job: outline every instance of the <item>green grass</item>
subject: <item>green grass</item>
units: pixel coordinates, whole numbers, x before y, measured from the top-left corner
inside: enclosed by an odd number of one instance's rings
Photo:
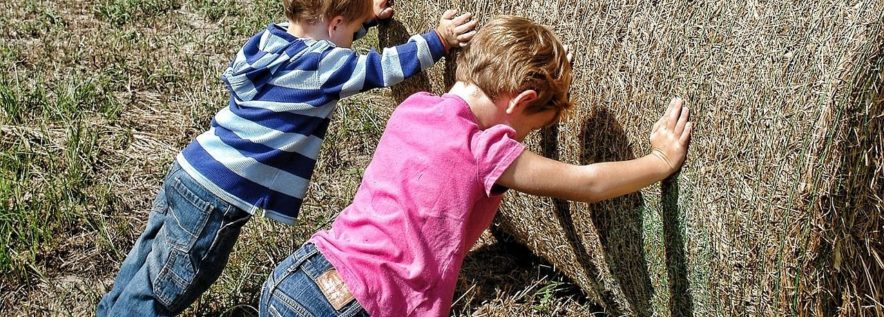
[[[242,10],[238,3],[232,0],[201,0],[196,2],[199,12],[209,20],[215,22],[224,17],[230,16],[234,17],[242,15]]]
[[[112,119],[119,116],[122,106],[106,89],[106,79],[91,77],[84,75],[72,75],[71,77],[60,82],[47,83],[42,78],[32,79],[15,78],[11,83],[7,80],[0,80],[0,109],[4,115],[0,119],[9,123],[22,123],[26,118],[33,119],[40,118],[48,122],[69,122],[82,119],[86,116],[96,114],[108,119]]]
[[[23,117],[26,113],[18,96],[14,90],[8,85],[0,85],[0,108],[4,115],[4,119],[14,124],[22,122]]]
[[[26,281],[44,276],[45,266],[50,264],[53,259],[44,256],[64,241],[63,236],[79,233],[83,230],[94,230],[100,222],[91,215],[108,207],[109,186],[95,182],[93,170],[100,156],[97,131],[77,121],[61,131],[36,130],[22,131],[18,139],[3,143],[8,146],[0,156],[0,199],[3,203],[0,221],[0,241],[5,247],[0,252],[0,271],[6,279]]]
[[[18,13],[21,19],[8,20],[7,27],[18,30],[13,41],[4,41],[0,48],[0,64],[7,70],[0,78],[0,193],[0,241],[5,246],[0,252],[0,271],[4,283],[29,283],[45,278],[58,264],[54,253],[67,252],[66,239],[79,233],[94,231],[104,225],[101,215],[109,209],[113,201],[112,186],[99,181],[99,168],[103,163],[101,139],[107,122],[118,119],[124,106],[111,93],[121,86],[102,70],[85,70],[75,65],[64,65],[59,57],[77,57],[85,51],[75,46],[61,45],[67,23],[55,9],[43,2],[29,1],[20,4]],[[24,50],[15,40],[28,40],[33,37],[54,39]],[[45,48],[51,50],[55,55],[42,56],[31,52]]]
[[[89,315],[99,297],[110,286],[120,264],[145,224],[150,204],[175,153],[208,127],[212,115],[227,103],[228,96],[218,76],[245,40],[268,24],[283,17],[279,0],[242,1],[226,0],[100,0],[96,2],[31,0],[4,3],[0,25],[0,67],[9,71],[0,73],[0,245],[0,308],[6,314]],[[185,315],[253,315],[259,289],[270,270],[317,230],[323,228],[349,203],[393,105],[377,102],[390,93],[380,90],[342,101],[329,132],[297,226],[286,226],[263,220],[251,221],[244,230],[224,274]],[[523,282],[516,285],[480,282],[497,279],[479,268],[489,265],[488,259],[478,259],[469,279],[462,280],[457,297],[464,296],[454,314],[508,313],[511,304],[539,316],[554,312],[587,310],[575,297],[573,286],[549,269],[515,265],[491,275],[520,276]],[[377,44],[376,31],[355,45],[362,52]],[[495,256],[518,262],[503,250]],[[476,299],[480,287],[488,300]]]
[[[161,15],[173,10],[180,8],[181,4],[179,0],[99,0],[95,7],[95,14],[100,18],[112,24],[118,25],[122,25],[136,20],[140,20]]]
[[[28,0],[18,4],[24,6],[18,13],[27,19],[16,21],[14,28],[10,27],[7,30],[21,36],[40,37],[45,35],[50,30],[54,27],[63,27],[65,23],[60,14],[53,6],[49,6],[43,2],[35,0]],[[10,23],[5,23],[4,26],[8,27]],[[10,22],[4,18],[3,22]]]

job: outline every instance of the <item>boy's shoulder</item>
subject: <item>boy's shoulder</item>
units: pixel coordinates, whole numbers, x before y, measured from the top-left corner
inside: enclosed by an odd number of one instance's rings
[[[334,49],[343,50],[351,50],[351,49],[338,47],[330,41],[326,40],[318,40],[306,38],[300,38],[295,35],[288,32],[290,22],[279,22],[281,23],[272,22],[252,36],[247,41],[243,46],[243,49],[256,49],[266,52],[276,52],[281,53],[282,51],[289,52],[295,47],[304,48],[309,48],[310,51],[322,51]],[[302,46],[292,44],[303,44]]]
[[[420,91],[412,94],[402,101],[401,105],[422,104],[433,104],[442,101],[442,97],[438,95],[428,92],[424,91]]]
[[[319,68],[321,59],[330,58],[329,53],[344,55],[352,54],[352,50],[345,48],[338,48],[332,42],[325,40],[317,40],[306,38],[300,38],[288,32],[288,22],[271,23],[248,39],[243,45],[238,54],[234,57],[234,61],[245,62],[245,65],[263,64],[281,66],[283,70],[291,67],[298,68],[295,64],[310,68]]]
[[[413,94],[407,98],[396,108],[391,119],[413,122],[417,121],[429,126],[435,126],[434,129],[441,127],[445,130],[452,129],[466,131],[479,129],[475,117],[466,101],[455,95],[449,94],[438,95],[428,92],[419,92]]]

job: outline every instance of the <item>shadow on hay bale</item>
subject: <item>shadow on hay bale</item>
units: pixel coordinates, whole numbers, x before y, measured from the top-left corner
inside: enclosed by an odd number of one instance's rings
[[[643,195],[638,192],[588,206],[590,219],[597,233],[612,275],[619,283],[635,315],[647,316],[652,315],[651,299],[653,290],[643,247],[643,220],[642,213],[645,208]],[[667,271],[670,284],[670,294],[679,294],[670,298],[671,316],[693,316],[692,301],[687,278],[687,268],[681,224],[678,218],[678,186],[677,177],[666,179],[664,189],[663,212]],[[581,123],[581,147],[580,164],[589,164],[597,162],[630,160],[635,158],[626,133],[616,119],[607,109],[599,108]],[[600,270],[595,266],[582,238],[574,224],[575,220],[569,202],[553,198],[556,219],[564,231],[567,242],[576,255],[577,261],[586,273],[592,276],[600,276]],[[545,156],[558,159],[559,127],[555,126],[542,131],[540,148]],[[606,307],[618,307],[610,290],[603,287],[596,286]]]
[[[645,200],[639,192],[591,205],[589,209],[589,215],[599,235],[599,240],[603,246],[607,261],[614,276],[620,283],[626,298],[638,315],[650,315],[652,288],[643,247],[644,238],[642,213]],[[580,164],[588,164],[598,162],[630,160],[635,158],[634,151],[624,130],[615,117],[606,108],[599,108],[590,117],[584,118],[580,126],[581,132],[579,138],[581,145]],[[598,274],[598,269],[589,270],[592,263],[591,258],[582,256],[581,263],[587,272]],[[559,200],[556,205],[559,211],[571,205]],[[542,145],[547,156],[557,152],[557,147],[549,149]],[[583,247],[573,244],[571,248],[578,249]],[[606,307],[615,307],[613,303],[608,302]],[[615,298],[604,294],[603,298]]]
[[[595,227],[604,246],[604,252],[611,256],[606,257],[610,266],[621,269],[615,271],[616,277],[628,292],[625,296],[640,315],[650,315],[650,299],[651,285],[647,270],[642,242],[643,241],[642,220],[643,199],[641,192],[628,195],[593,205],[590,212],[590,220]],[[580,159],[583,164],[606,161],[634,159],[634,155],[622,126],[617,121],[606,109],[600,109],[592,116],[584,119],[581,125],[581,140],[583,152]],[[588,275],[600,276],[600,271],[593,263],[590,251],[585,248],[587,244],[574,223],[584,220],[573,215],[570,202],[553,198],[555,218],[564,232],[567,242],[576,255],[577,262]],[[540,148],[544,156],[559,160],[559,126],[553,126],[541,132]],[[596,286],[606,307],[615,307],[614,298],[607,288]],[[619,238],[609,239],[615,236]]]
[[[578,105],[572,120],[529,140],[530,149],[573,164],[631,158],[649,152],[646,133],[672,95],[683,95],[688,100],[696,127],[687,164],[679,176],[629,196],[594,204],[573,203],[508,192],[497,220],[501,228],[580,285],[587,296],[615,315],[801,315],[884,316],[884,167],[884,1],[791,1],[739,2],[717,0],[695,1],[542,1],[479,0],[473,1],[414,1],[397,8],[398,30],[410,35],[433,27],[442,11],[450,6],[475,13],[481,21],[502,13],[526,16],[551,27],[577,54],[573,92]],[[398,102],[413,91],[426,90],[441,94],[451,82],[451,61],[429,70],[425,76],[393,89]]]
[[[684,225],[679,216],[678,198],[679,188],[677,174],[663,181],[661,185],[662,201],[664,245],[666,257],[665,263],[669,284],[669,293],[677,295],[669,297],[670,312],[671,316],[693,316],[694,312],[693,305],[693,297],[691,292],[687,269],[688,263],[685,250]]]

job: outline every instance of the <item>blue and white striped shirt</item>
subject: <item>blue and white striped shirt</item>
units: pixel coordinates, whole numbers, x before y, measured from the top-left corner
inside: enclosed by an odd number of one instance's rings
[[[445,49],[437,34],[432,31],[411,37],[407,43],[391,48],[385,48],[381,54],[373,50],[363,56],[348,48],[339,48],[329,41],[300,39],[286,32],[287,24],[273,24],[251,38],[238,53],[222,76],[231,94],[229,105],[216,114],[208,131],[200,135],[175,158],[183,169],[210,191],[232,204],[252,214],[261,214],[287,224],[294,223],[301,205],[332,115],[339,99],[374,88],[390,86],[431,66],[443,56]]]

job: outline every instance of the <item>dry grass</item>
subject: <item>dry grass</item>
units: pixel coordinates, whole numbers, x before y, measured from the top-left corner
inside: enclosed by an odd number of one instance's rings
[[[688,162],[677,178],[632,195],[597,204],[572,203],[520,195],[509,198],[500,219],[503,228],[575,280],[591,298],[616,315],[774,315],[865,316],[884,315],[884,260],[884,201],[884,126],[882,63],[884,59],[884,2],[878,1],[735,1],[426,1],[414,1],[397,13],[411,31],[429,26],[437,8],[456,7],[478,13],[484,19],[499,13],[527,16],[553,28],[576,53],[576,79],[572,90],[579,108],[572,120],[547,131],[533,142],[536,151],[576,164],[637,157],[648,152],[647,132],[671,96],[687,98],[696,127]],[[428,87],[436,87],[450,79],[440,73],[428,75]]]
[[[688,163],[677,178],[625,197],[593,205],[511,195],[499,220],[501,227],[544,260],[486,238],[466,260],[453,315],[590,315],[602,310],[618,315],[884,315],[884,236],[884,39],[884,3],[879,1],[749,2],[703,1],[422,1],[398,2],[397,20],[379,29],[376,40],[381,46],[401,42],[405,36],[430,27],[446,6],[475,11],[482,20],[503,13],[527,16],[552,27],[577,54],[574,93],[579,109],[573,118],[530,141],[537,152],[573,163],[628,159],[647,152],[647,132],[670,96],[685,96],[697,126]],[[48,1],[27,0],[0,3],[0,75],[0,243],[0,310],[8,314],[83,315],[91,311],[145,222],[148,205],[175,153],[205,128],[226,97],[217,76],[244,40],[280,13],[276,0],[142,0]],[[298,227],[287,227],[260,220],[249,223],[223,276],[187,313],[191,315],[251,315],[259,286],[271,268],[349,202],[392,104],[415,90],[443,91],[450,82],[452,63],[446,61],[431,72],[408,80],[407,84],[344,101],[330,132]],[[556,272],[563,272],[581,288],[577,289]]]
[[[226,103],[227,96],[218,78],[225,65],[244,41],[272,20],[282,17],[278,0],[129,0],[63,1],[26,0],[0,2],[0,89],[0,244],[0,310],[5,315],[90,315],[101,295],[110,287],[117,268],[146,222],[149,205],[174,155],[207,126],[213,114]],[[326,141],[298,226],[289,227],[262,220],[249,222],[222,277],[185,315],[253,315],[260,285],[272,268],[317,229],[324,227],[350,200],[392,107],[395,94],[389,90],[380,90],[343,101]],[[468,259],[458,290],[454,315],[505,316],[517,312],[527,315],[586,315],[598,309],[583,299],[576,287],[537,258],[486,239]],[[376,36],[362,41],[360,49],[378,44]]]

